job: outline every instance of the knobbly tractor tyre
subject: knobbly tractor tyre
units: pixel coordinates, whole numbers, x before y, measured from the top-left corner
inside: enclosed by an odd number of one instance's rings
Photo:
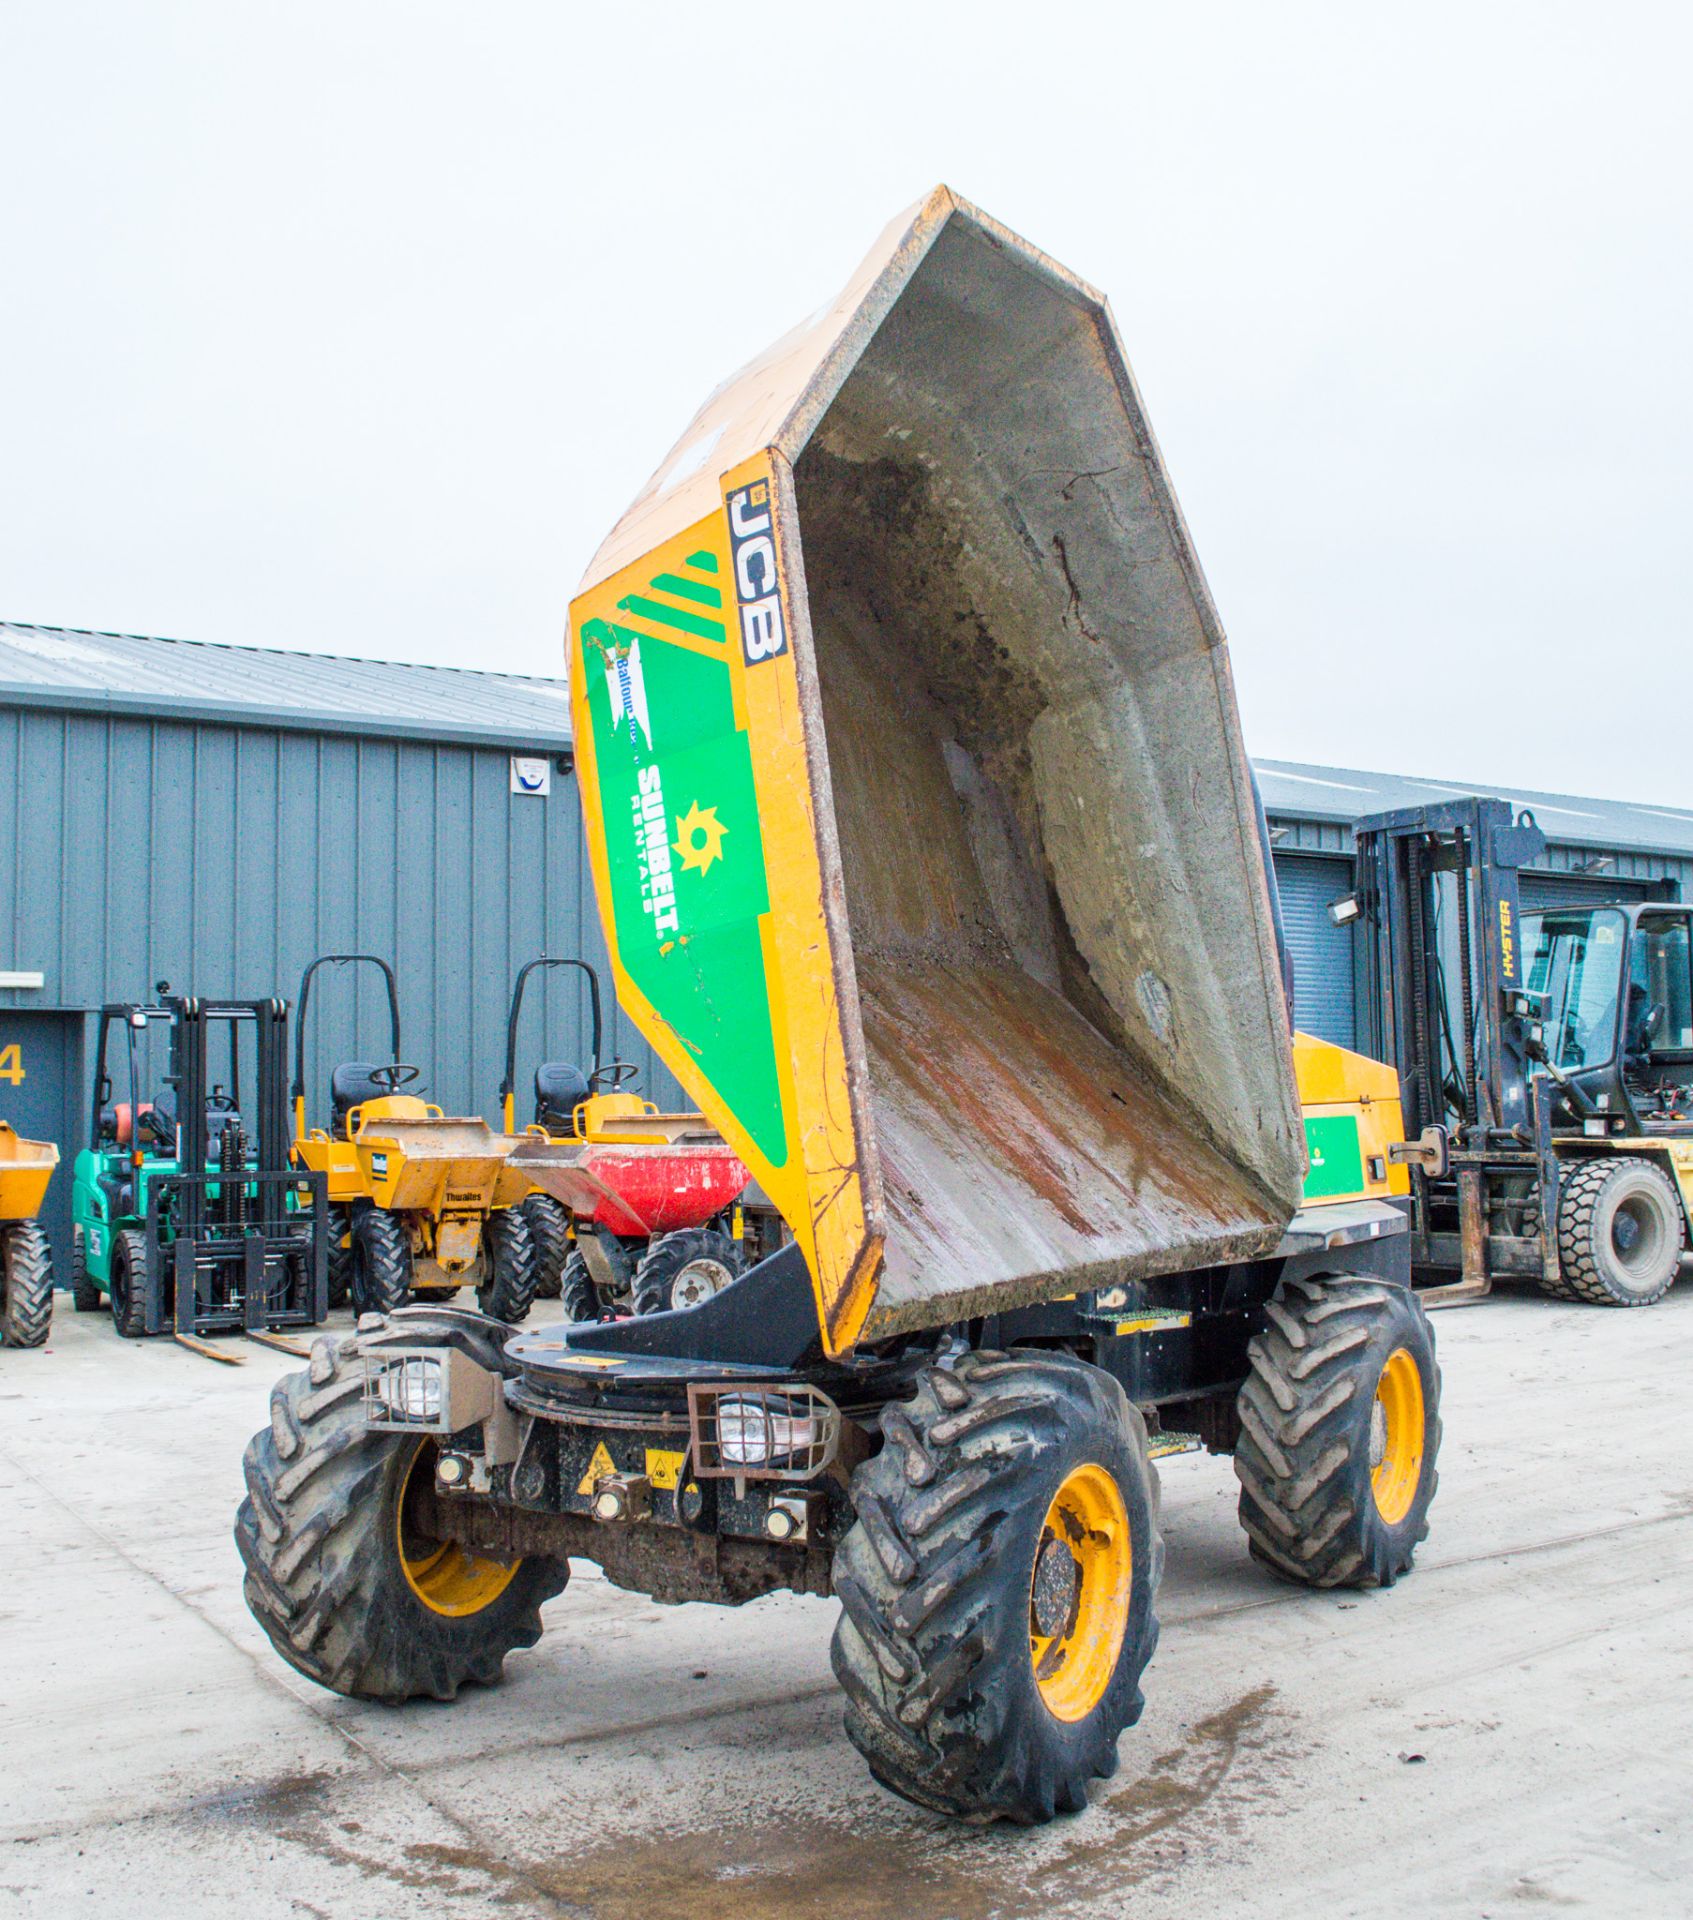
[[[73,1226],[70,1280],[73,1308],[78,1313],[92,1313],[104,1311],[107,1298],[86,1270],[86,1245],[83,1228]]]
[[[731,1285],[743,1269],[739,1249],[730,1235],[712,1228],[687,1228],[660,1235],[651,1242],[636,1269],[632,1286],[634,1310],[639,1315],[695,1306]]]
[[[1235,1455],[1240,1517],[1254,1558],[1285,1578],[1318,1587],[1387,1587],[1407,1571],[1428,1528],[1427,1512],[1436,1490],[1441,1378],[1427,1314],[1409,1290],[1368,1278],[1284,1279],[1265,1308],[1268,1326],[1249,1343],[1250,1373],[1237,1398],[1241,1432]]]
[[[53,1277],[50,1247],[45,1232],[37,1221],[27,1221],[0,1228],[0,1345],[13,1348],[33,1348],[45,1345],[51,1324],[53,1297]]]
[[[338,1693],[395,1703],[422,1696],[450,1702],[465,1683],[495,1684],[508,1653],[534,1645],[541,1633],[540,1605],[567,1584],[568,1562],[532,1557],[508,1564],[433,1538],[418,1518],[432,1478],[436,1444],[425,1436],[367,1432],[363,1418],[364,1375],[356,1335],[318,1341],[308,1369],[281,1380],[271,1394],[271,1423],[254,1436],[243,1457],[247,1494],[236,1515],[235,1536],[246,1570],[244,1592],[249,1607],[280,1655],[305,1676]]]
[[[115,1234],[111,1261],[109,1304],[115,1329],[125,1339],[141,1339],[146,1334],[147,1242],[145,1233],[138,1229],[127,1229]]]
[[[413,1270],[409,1241],[400,1220],[392,1214],[368,1205],[354,1216],[351,1231],[351,1269],[349,1281],[351,1304],[356,1314],[389,1313],[409,1304]]]
[[[833,1639],[832,1666],[847,1696],[845,1729],[882,1785],[920,1806],[972,1822],[1039,1823],[1086,1806],[1089,1781],[1116,1771],[1118,1738],[1142,1711],[1141,1675],[1158,1641],[1154,1605],[1162,1569],[1158,1485],[1141,1416],[1110,1376],[1071,1357],[1016,1351],[973,1354],[922,1375],[915,1397],[882,1416],[883,1449],[852,1478],[856,1521],[834,1557],[834,1582],[843,1610]]]
[[[601,1315],[598,1292],[584,1256],[579,1248],[572,1248],[561,1270],[560,1299],[567,1319],[574,1322],[596,1321]]]
[[[535,1296],[536,1276],[534,1252],[527,1223],[520,1210],[509,1208],[491,1212],[484,1223],[482,1252],[485,1283],[477,1289],[477,1302],[484,1313],[513,1325],[519,1323],[528,1315]]]
[[[1566,1164],[1560,1176],[1557,1218],[1560,1284],[1542,1288],[1557,1297],[1600,1306],[1631,1308],[1653,1305],[1665,1295],[1676,1279],[1684,1238],[1683,1213],[1673,1180],[1663,1169],[1649,1160],[1619,1155]]]
[[[352,1217],[349,1208],[333,1204],[327,1211],[325,1226],[327,1241],[327,1306],[332,1311],[344,1309],[351,1301],[354,1259],[351,1235]]]
[[[535,1297],[539,1299],[560,1298],[563,1268],[571,1250],[570,1217],[564,1207],[549,1195],[534,1193],[523,1199],[519,1208],[527,1224],[535,1256],[536,1274]]]

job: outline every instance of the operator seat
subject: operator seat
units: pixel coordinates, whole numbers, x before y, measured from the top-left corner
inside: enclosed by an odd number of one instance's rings
[[[376,1068],[374,1063],[348,1062],[333,1068],[331,1079],[332,1131],[347,1138],[350,1110],[366,1102],[384,1097],[392,1090],[375,1078]]]
[[[538,1066],[535,1074],[536,1122],[550,1133],[574,1133],[574,1115],[577,1107],[590,1096],[589,1080],[576,1065],[565,1062],[549,1062]]]

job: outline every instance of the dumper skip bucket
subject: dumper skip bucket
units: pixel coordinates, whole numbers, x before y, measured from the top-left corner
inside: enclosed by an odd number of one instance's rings
[[[944,187],[891,225],[838,299],[716,392],[604,543],[571,607],[572,712],[589,851],[620,1001],[781,1210],[806,1255],[828,1350],[1125,1279],[1259,1255],[1274,1245],[1296,1203],[1304,1163],[1268,893],[1223,636],[1104,298]]]

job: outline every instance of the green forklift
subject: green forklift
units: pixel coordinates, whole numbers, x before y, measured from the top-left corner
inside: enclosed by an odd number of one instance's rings
[[[323,1177],[290,1165],[285,1086],[288,1005],[282,1000],[216,1001],[171,994],[162,982],[158,1001],[110,1004],[101,1010],[96,1047],[89,1145],[77,1155],[73,1172],[72,1301],[79,1312],[109,1310],[118,1333],[129,1340],[164,1334],[207,1357],[238,1364],[241,1354],[209,1343],[207,1335],[232,1333],[291,1352],[304,1352],[281,1329],[318,1326],[327,1313],[327,1258]]]

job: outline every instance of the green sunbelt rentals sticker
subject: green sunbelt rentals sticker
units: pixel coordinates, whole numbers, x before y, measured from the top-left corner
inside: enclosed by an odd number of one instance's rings
[[[747,734],[735,723],[728,654],[670,642],[632,627],[597,619],[584,623],[580,649],[591,721],[619,957],[631,979],[691,1053],[766,1156],[779,1166],[787,1157],[760,918],[770,910],[764,851]]]

